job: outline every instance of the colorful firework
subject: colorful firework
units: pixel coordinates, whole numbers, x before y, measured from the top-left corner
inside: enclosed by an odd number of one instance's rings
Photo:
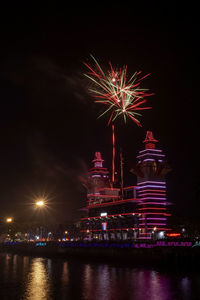
[[[93,82],[93,87],[88,90],[94,95],[95,102],[105,104],[108,108],[98,117],[100,117],[107,113],[111,113],[110,114],[108,125],[122,115],[125,123],[129,116],[138,126],[141,126],[140,121],[136,118],[142,114],[137,111],[147,110],[152,108],[151,107],[143,106],[146,102],[146,97],[154,94],[148,93],[148,90],[140,87],[140,84],[143,79],[150,75],[150,74],[140,77],[142,71],[135,72],[131,78],[127,80],[127,65],[119,69],[114,69],[111,63],[109,63],[110,69],[105,73],[100,66],[96,59],[91,55],[92,58],[95,65],[94,68],[88,64],[84,63],[88,70],[88,74],[83,74]]]

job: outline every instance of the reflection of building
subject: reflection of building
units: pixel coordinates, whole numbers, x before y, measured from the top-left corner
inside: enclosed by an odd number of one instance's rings
[[[87,215],[82,220],[82,231],[87,238],[107,239],[125,239],[152,238],[156,233],[168,230],[167,225],[167,217],[170,215],[167,213],[166,188],[165,176],[169,169],[167,165],[164,161],[164,155],[161,150],[155,148],[156,142],[152,133],[148,131],[145,140],[145,149],[139,152],[137,165],[131,171],[137,175],[137,186],[123,187],[123,193],[119,187],[113,187],[110,183],[109,171],[103,167],[103,160],[100,152],[96,152],[93,162],[93,166],[89,171],[87,181],[85,182],[87,189]]]

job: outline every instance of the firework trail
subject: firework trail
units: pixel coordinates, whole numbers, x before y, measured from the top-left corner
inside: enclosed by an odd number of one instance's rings
[[[141,77],[141,71],[134,73],[130,79],[127,78],[127,65],[119,69],[114,69],[111,63],[109,63],[109,70],[105,73],[95,58],[91,54],[92,60],[93,58],[94,67],[84,62],[84,65],[88,68],[88,73],[84,75],[92,81],[93,85],[89,90],[92,94],[95,99],[95,102],[103,104],[107,106],[106,110],[98,117],[100,117],[107,113],[110,113],[108,124],[115,121],[118,117],[123,116],[124,122],[126,122],[127,118],[131,118],[139,127],[141,124],[137,117],[142,115],[139,111],[150,109],[152,107],[143,106],[146,102],[146,97],[153,95],[153,94],[148,93],[148,89],[144,89],[140,87],[141,81],[151,74],[145,75]]]

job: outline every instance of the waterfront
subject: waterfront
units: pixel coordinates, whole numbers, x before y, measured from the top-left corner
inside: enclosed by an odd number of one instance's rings
[[[97,300],[124,299],[144,300],[148,296],[148,300],[179,300],[199,299],[200,289],[200,274],[196,273],[170,270],[171,271],[164,271],[153,269],[141,268],[137,268],[126,265],[98,263],[84,263],[79,261],[54,258],[53,259],[18,255],[14,254],[0,253],[0,299],[3,300],[29,300],[78,299]]]

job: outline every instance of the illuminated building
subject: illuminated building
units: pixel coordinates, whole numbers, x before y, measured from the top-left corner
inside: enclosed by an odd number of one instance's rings
[[[160,232],[164,232],[168,230],[167,225],[167,219],[170,214],[167,213],[167,206],[170,204],[167,202],[166,187],[166,181],[165,176],[170,170],[168,165],[165,160],[165,156],[161,149],[156,149],[156,145],[157,141],[154,137],[152,131],[147,131],[146,137],[144,141],[145,149],[140,151],[137,157],[138,161],[136,167],[131,171],[137,175],[137,190],[138,206],[138,210],[141,214],[139,218],[139,226],[141,230],[140,234],[140,238],[152,238],[152,235],[156,235]]]
[[[87,204],[86,209],[87,215],[81,219],[82,223],[82,232],[84,236],[90,239],[110,240],[121,239],[149,239],[161,236],[163,237],[163,232],[167,231],[167,219],[169,215],[167,212],[168,203],[166,199],[166,185],[165,176],[169,170],[168,166],[165,162],[162,150],[156,149],[157,140],[154,139],[152,132],[147,131],[145,142],[145,149],[140,151],[137,157],[138,161],[135,168],[130,171],[136,174],[137,178],[137,186],[124,187],[122,192],[121,188],[112,186],[108,169],[103,166],[103,160],[100,152],[96,152],[93,162],[93,167],[89,170],[87,179],[84,183],[87,188]]]

